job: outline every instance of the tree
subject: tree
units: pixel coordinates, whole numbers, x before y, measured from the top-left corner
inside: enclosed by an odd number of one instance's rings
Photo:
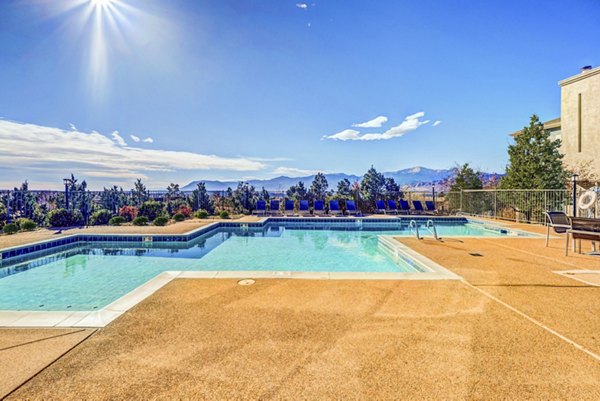
[[[388,178],[385,178],[385,194],[388,199],[397,199],[402,196],[400,196],[401,191],[400,190],[400,186],[395,182],[394,178],[390,177],[386,177]]]
[[[471,168],[468,163],[463,164],[465,165],[454,167],[454,176],[452,180],[452,184],[450,186],[450,191],[456,191],[472,189],[483,189],[483,183],[481,179],[481,173]]]
[[[561,144],[561,140],[552,140],[548,131],[544,129],[537,115],[531,117],[529,126],[524,128],[521,134],[515,137],[515,144],[508,146],[509,163],[506,170],[506,176],[501,179],[500,186],[504,189],[564,189],[567,175],[562,162],[563,155],[559,151]]]
[[[233,207],[235,212],[243,213],[246,212],[251,212],[254,208],[255,203],[257,199],[257,194],[254,186],[251,185],[247,182],[240,181],[236,189],[232,192],[233,200]]]
[[[205,210],[209,213],[213,213],[214,207],[209,195],[206,189],[205,182],[197,182],[197,188],[192,192],[191,197],[192,208],[196,210],[197,209]]]
[[[324,174],[319,172],[315,176],[312,182],[310,187],[309,192],[313,200],[318,199],[325,199],[329,185],[327,180]]]
[[[366,173],[363,177],[360,184],[361,194],[363,199],[366,203],[365,204],[369,211],[373,206],[370,204],[374,204],[377,199],[382,197],[385,193],[386,188],[385,177],[380,173],[372,166]]]
[[[308,192],[302,181],[299,181],[297,185],[293,185],[286,191],[286,195],[289,199],[298,200],[306,199]]]
[[[270,197],[270,195],[268,191],[263,187],[262,188],[260,192],[259,198],[267,202],[269,201]]]
[[[139,208],[142,204],[149,199],[149,194],[146,188],[141,179],[138,178],[134,183],[134,187],[131,191],[132,197],[133,197],[133,201]]]
[[[351,193],[351,184],[350,182],[346,177],[338,182],[336,194],[337,198],[342,199],[348,199],[352,198]]]

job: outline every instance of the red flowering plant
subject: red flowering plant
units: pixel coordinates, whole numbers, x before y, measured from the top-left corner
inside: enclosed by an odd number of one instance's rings
[[[192,209],[189,206],[185,205],[181,205],[180,207],[176,209],[175,214],[181,214],[185,216],[186,218],[190,217],[192,213]]]
[[[121,216],[125,218],[128,222],[130,222],[136,218],[138,214],[138,208],[134,206],[124,206],[119,209],[119,216]]]

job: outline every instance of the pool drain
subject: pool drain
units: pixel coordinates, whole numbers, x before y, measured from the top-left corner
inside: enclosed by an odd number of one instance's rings
[[[243,279],[239,281],[238,280],[238,285],[245,286],[247,286],[255,284],[255,280],[251,279]]]

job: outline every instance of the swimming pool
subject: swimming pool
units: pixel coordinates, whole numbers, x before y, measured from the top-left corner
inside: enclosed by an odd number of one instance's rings
[[[0,310],[57,311],[91,311],[100,310],[163,272],[232,271],[242,272],[265,271],[282,272],[403,273],[421,274],[431,272],[428,266],[406,252],[398,249],[390,237],[415,235],[408,222],[397,219],[389,220],[343,219],[327,220],[271,219],[259,224],[219,223],[203,229],[190,241],[156,241],[154,237],[124,236],[84,236],[81,241],[66,241],[58,246],[5,260],[0,268]],[[463,219],[448,220],[436,223],[438,236],[491,236],[526,235],[525,233],[513,232]],[[422,221],[422,234],[427,232]]]

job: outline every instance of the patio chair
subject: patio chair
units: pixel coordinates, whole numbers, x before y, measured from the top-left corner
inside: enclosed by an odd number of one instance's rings
[[[266,201],[264,200],[258,200],[256,203],[256,209],[252,212],[253,214],[262,215],[260,214],[265,215],[266,213]]]
[[[287,216],[293,216],[294,214],[295,204],[293,200],[287,199],[284,202],[284,214]]]
[[[270,214],[273,215],[279,215],[281,214],[280,209],[280,201],[278,200],[271,200],[270,203]]]
[[[546,217],[547,221],[547,229],[545,246],[547,247],[549,243],[550,228],[552,228],[555,234],[566,234],[568,230],[572,228],[571,225],[571,221],[567,214],[561,211],[548,211],[544,213]]]
[[[299,203],[298,215],[306,215],[310,214],[309,203],[309,201],[307,200],[300,200]]]
[[[346,203],[346,212],[350,215],[361,215],[360,210],[357,209],[357,205],[356,207],[355,201],[351,200],[347,200]]]
[[[435,203],[436,202],[430,201],[425,201],[425,205],[428,211],[435,214],[438,213]]]
[[[592,251],[596,253],[596,241],[600,241],[600,220],[596,219],[582,218],[573,217],[571,220],[571,228],[567,230],[566,245],[566,254],[568,257],[569,239],[570,234],[573,240],[574,249],[575,251],[576,240],[578,243],[578,250],[581,254],[581,240],[588,240],[592,241]]]
[[[337,200],[330,200],[329,205],[329,214],[335,216],[340,215],[343,213],[342,212],[339,205],[339,201]]]
[[[426,211],[425,210],[423,207],[422,202],[418,200],[414,200],[413,202],[414,212],[415,210],[418,214],[422,214]]]
[[[387,212],[384,201],[382,200],[376,200],[376,213],[381,214],[386,214]]]
[[[395,200],[388,200],[387,202],[389,211],[390,213],[397,214],[399,213],[398,206]]]
[[[406,200],[400,199],[399,202],[400,208],[400,212],[404,213],[405,214],[410,214],[411,212],[410,206],[408,201]]]
[[[324,203],[324,201],[322,200],[315,200],[314,204],[313,213],[313,214],[317,216],[321,216],[325,214]]]

